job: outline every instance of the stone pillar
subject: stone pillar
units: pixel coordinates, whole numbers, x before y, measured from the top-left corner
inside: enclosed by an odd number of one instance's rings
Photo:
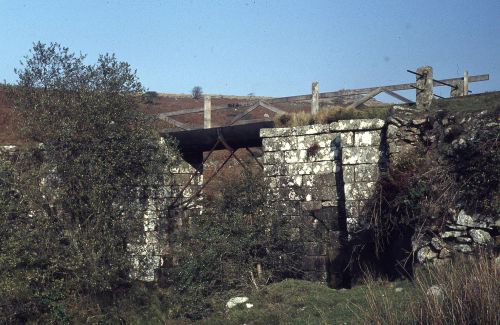
[[[428,66],[424,66],[417,69],[416,84],[416,101],[417,109],[421,110],[425,110],[429,108],[432,102],[433,96],[433,71],[432,67]]]
[[[205,95],[204,98],[204,128],[211,128],[211,98],[209,95]]]
[[[312,89],[311,108],[311,114],[315,114],[319,112],[319,83],[316,81],[312,83]]]
[[[305,279],[325,281],[332,287],[341,287],[349,284],[349,270],[347,266],[350,254],[350,244],[349,234],[354,235],[362,228],[359,217],[366,203],[374,193],[379,175],[379,167],[382,163],[382,135],[385,124],[384,120],[356,120],[340,121],[324,125],[313,125],[290,128],[260,129],[264,153],[262,159],[266,180],[270,185],[283,217],[290,221],[297,220],[297,228],[299,232],[307,232],[312,229],[313,237],[306,244],[306,250],[302,266]]]

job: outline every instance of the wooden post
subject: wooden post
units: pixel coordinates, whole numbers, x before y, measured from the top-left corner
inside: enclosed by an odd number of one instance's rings
[[[257,263],[257,273],[259,280],[261,280],[263,275],[262,268],[262,267],[261,263]]]
[[[211,98],[209,95],[205,95],[204,98],[204,128],[211,128]]]
[[[312,83],[312,88],[311,107],[311,114],[315,114],[319,112],[319,83],[316,81]]]
[[[467,96],[468,94],[468,79],[469,79],[468,75],[468,71],[466,69],[464,72],[463,89],[463,96]]]

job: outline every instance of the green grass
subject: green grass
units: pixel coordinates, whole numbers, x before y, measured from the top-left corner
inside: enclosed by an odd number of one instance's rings
[[[476,94],[463,97],[458,97],[442,99],[434,99],[431,105],[431,110],[435,110],[444,109],[456,112],[483,111],[481,110],[495,111],[500,110],[500,92],[490,92],[488,93]]]
[[[267,286],[249,296],[249,300],[254,306],[249,309],[242,304],[230,310],[222,309],[213,316],[200,322],[204,324],[316,324],[346,324],[359,323],[358,316],[368,303],[367,298],[369,288],[365,285],[360,285],[351,289],[337,290],[328,288],[323,284],[297,280],[287,280]],[[391,282],[379,282],[377,286],[371,288],[375,295],[388,296],[396,304],[402,306],[411,300],[412,287],[407,281]],[[403,288],[403,292],[395,292],[397,287]]]

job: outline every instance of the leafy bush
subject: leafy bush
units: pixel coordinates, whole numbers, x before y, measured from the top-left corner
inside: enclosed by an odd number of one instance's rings
[[[0,256],[7,263],[2,263],[2,308],[7,308],[11,319],[22,322],[35,319],[66,322],[79,313],[91,313],[95,305],[103,308],[112,304],[116,290],[129,286],[131,282],[130,272],[133,268],[128,243],[141,241],[145,203],[166,181],[165,169],[173,163],[174,152],[169,142],[163,143],[137,108],[142,87],[127,63],[120,62],[112,55],[102,55],[94,65],[84,65],[84,55],[77,56],[57,44],[47,45],[36,43],[30,57],[25,58],[22,70],[17,71],[20,81],[14,92],[17,107],[22,115],[24,130],[33,142],[43,142],[42,146],[34,145],[19,153],[13,174],[16,192],[21,197],[22,209],[13,216],[2,214],[2,224]],[[95,303],[86,307],[87,311],[77,308],[86,297]]]
[[[221,191],[210,200],[205,202],[203,214],[193,217],[189,227],[185,227],[178,235],[174,252],[176,259],[175,265],[166,268],[166,282],[176,293],[179,304],[175,314],[196,319],[207,315],[213,308],[214,303],[224,304],[218,299],[229,295],[232,290],[247,290],[257,288],[261,285],[299,274],[300,257],[303,253],[303,242],[298,238],[294,239],[295,230],[288,221],[280,216],[277,210],[273,208],[268,195],[268,191],[262,177],[248,172],[241,177],[227,181]]]

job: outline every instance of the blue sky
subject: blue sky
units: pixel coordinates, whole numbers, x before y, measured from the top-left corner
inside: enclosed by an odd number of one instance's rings
[[[16,82],[13,70],[35,41],[49,42],[56,41],[76,52],[87,53],[90,63],[101,53],[116,53],[117,57],[132,64],[145,87],[161,92],[189,93],[193,86],[200,85],[206,93],[245,95],[252,92],[257,95],[284,96],[309,93],[312,81],[319,80],[321,91],[332,91],[343,88],[357,88],[414,81],[414,76],[405,71],[426,64],[434,66],[435,79],[461,76],[466,68],[471,75],[489,73],[490,81],[472,84],[470,88],[475,92],[500,90],[500,1],[450,1],[446,0],[432,1],[335,1],[307,0],[303,1],[265,0],[188,0],[182,1],[146,0],[141,1],[127,0],[37,0],[0,0],[0,25],[3,31],[0,37],[0,81]],[[438,93],[448,95],[447,89],[441,89]]]

